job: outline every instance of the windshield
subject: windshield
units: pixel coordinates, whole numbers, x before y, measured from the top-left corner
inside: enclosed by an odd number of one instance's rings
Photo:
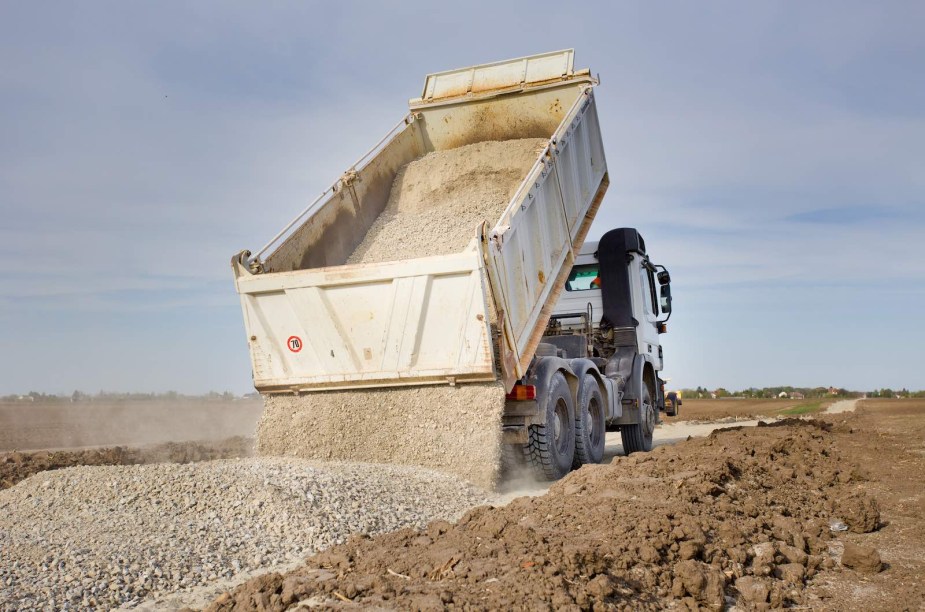
[[[600,289],[600,281],[598,275],[599,268],[598,264],[589,264],[585,265],[574,266],[566,282],[565,287],[567,291],[583,291],[595,289]]]

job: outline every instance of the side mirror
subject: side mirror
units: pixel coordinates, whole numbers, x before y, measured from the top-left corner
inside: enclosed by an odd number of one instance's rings
[[[668,270],[663,270],[657,273],[657,279],[660,285],[665,286],[670,283],[670,276]]]
[[[670,284],[665,283],[660,286],[660,305],[662,312],[667,314],[671,313],[672,307],[672,301],[670,288]],[[661,272],[659,280],[661,282]],[[667,273],[665,273],[667,277]]]

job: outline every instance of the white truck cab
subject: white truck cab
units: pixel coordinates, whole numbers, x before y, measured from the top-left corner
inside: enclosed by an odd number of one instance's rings
[[[519,391],[517,387],[509,396],[504,419],[505,442],[514,447],[505,456],[524,459],[551,480],[584,463],[596,463],[602,460],[605,430],[621,431],[625,452],[650,451],[659,411],[666,410],[664,384],[659,375],[663,368],[663,352],[659,340],[671,311],[670,276],[664,267],[653,264],[646,253],[644,240],[634,228],[622,228],[608,231],[600,241],[584,243],[565,282],[528,373],[517,385],[533,391]]]

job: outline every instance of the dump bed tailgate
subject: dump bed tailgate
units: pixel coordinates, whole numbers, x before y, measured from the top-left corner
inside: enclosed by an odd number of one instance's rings
[[[256,388],[262,391],[391,386],[432,382],[495,380],[480,256],[475,250],[458,254],[379,264],[354,265],[267,275],[238,274],[238,289],[245,318]],[[234,264],[240,271],[240,261]]]

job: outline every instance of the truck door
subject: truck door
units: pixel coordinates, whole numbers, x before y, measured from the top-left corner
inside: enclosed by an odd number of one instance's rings
[[[654,275],[644,264],[642,258],[638,255],[634,255],[634,260],[632,265],[638,269],[637,277],[639,290],[638,297],[634,302],[639,305],[637,311],[640,315],[638,319],[637,336],[639,344],[639,352],[644,355],[654,365],[656,370],[661,370],[662,366],[659,350],[659,337],[657,329],[657,319],[659,311],[659,306]]]

